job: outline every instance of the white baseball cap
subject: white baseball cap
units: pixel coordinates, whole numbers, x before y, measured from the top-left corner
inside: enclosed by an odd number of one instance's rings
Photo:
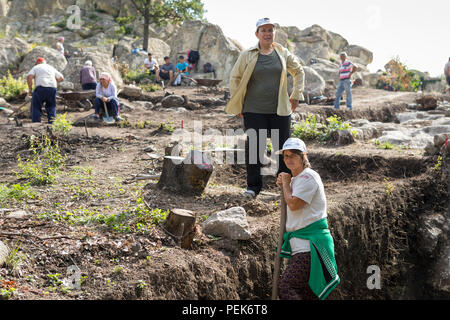
[[[258,20],[256,24],[257,29],[262,26],[265,25],[270,25],[275,26],[270,20],[270,18],[262,18]]]
[[[283,149],[280,150],[275,153],[277,154],[281,154],[286,150],[298,150],[302,152],[306,152],[306,146],[304,142],[301,139],[297,138],[290,138],[286,140],[286,141],[283,145]]]

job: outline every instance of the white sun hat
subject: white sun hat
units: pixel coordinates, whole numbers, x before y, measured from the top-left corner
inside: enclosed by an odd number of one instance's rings
[[[275,24],[271,22],[270,18],[262,18],[258,20],[256,24],[257,29],[262,26],[265,25],[270,25],[275,26]]]
[[[280,150],[275,153],[277,154],[281,154],[286,150],[298,150],[302,152],[306,152],[306,146],[304,142],[301,139],[297,138],[290,138],[286,140],[286,141],[283,145],[283,149]]]

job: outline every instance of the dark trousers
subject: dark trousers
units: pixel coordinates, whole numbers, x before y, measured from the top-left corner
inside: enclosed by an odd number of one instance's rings
[[[56,88],[37,86],[33,92],[31,106],[31,116],[32,122],[41,122],[42,108],[44,102],[46,105],[46,110],[48,119],[48,123],[51,124],[56,117]]]
[[[114,100],[110,100],[112,101],[105,102],[106,106],[107,107],[109,116],[117,117],[115,116],[117,116],[119,112],[118,109],[118,105],[116,101]],[[102,110],[104,111],[104,106],[103,102],[100,98],[96,98],[94,102],[95,113],[98,114],[99,114],[101,109]]]
[[[82,84],[82,90],[96,90],[97,84],[98,83],[93,82],[95,83],[90,83]]]
[[[247,177],[247,189],[254,191],[257,195],[261,190],[263,185],[262,180],[261,169],[263,165],[261,161],[264,157],[266,150],[266,138],[271,138],[273,148],[272,153],[281,149],[284,143],[290,136],[290,130],[291,116],[281,116],[274,114],[244,113],[244,128],[247,134],[245,149],[245,154]],[[282,155],[276,156],[277,164],[277,175],[281,172],[291,173],[282,160]],[[274,141],[276,137],[275,133],[270,131],[278,128],[278,141]],[[276,149],[277,142],[278,144]]]

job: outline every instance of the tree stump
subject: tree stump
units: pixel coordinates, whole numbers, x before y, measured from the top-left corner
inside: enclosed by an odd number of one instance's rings
[[[170,211],[170,212],[166,221],[165,226],[166,230],[173,236],[177,239],[181,248],[186,249],[190,249],[192,245],[192,242],[196,232],[195,226],[196,218],[195,214],[192,211],[180,209],[174,209]]]
[[[331,136],[332,140],[336,143],[337,146],[341,146],[350,144],[355,142],[355,139],[351,131],[347,130],[336,130],[332,132],[331,131]]]
[[[167,152],[163,165],[161,176],[157,185],[161,188],[165,187],[172,191],[187,195],[193,195],[198,196],[202,194],[213,171],[213,167],[205,157],[203,153],[195,150],[193,150],[184,158],[167,156]]]

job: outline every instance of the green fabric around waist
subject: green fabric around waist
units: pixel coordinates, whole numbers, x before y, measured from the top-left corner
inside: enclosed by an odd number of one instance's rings
[[[334,254],[334,243],[328,226],[327,219],[325,218],[311,224],[304,228],[296,230],[292,232],[286,232],[283,236],[284,243],[283,243],[280,256],[284,258],[291,258],[291,250],[290,239],[295,238],[305,239],[310,241],[311,257],[310,277],[308,283],[312,290],[321,300],[325,299],[334,288],[339,284],[340,280],[339,276],[337,274],[337,267]]]

